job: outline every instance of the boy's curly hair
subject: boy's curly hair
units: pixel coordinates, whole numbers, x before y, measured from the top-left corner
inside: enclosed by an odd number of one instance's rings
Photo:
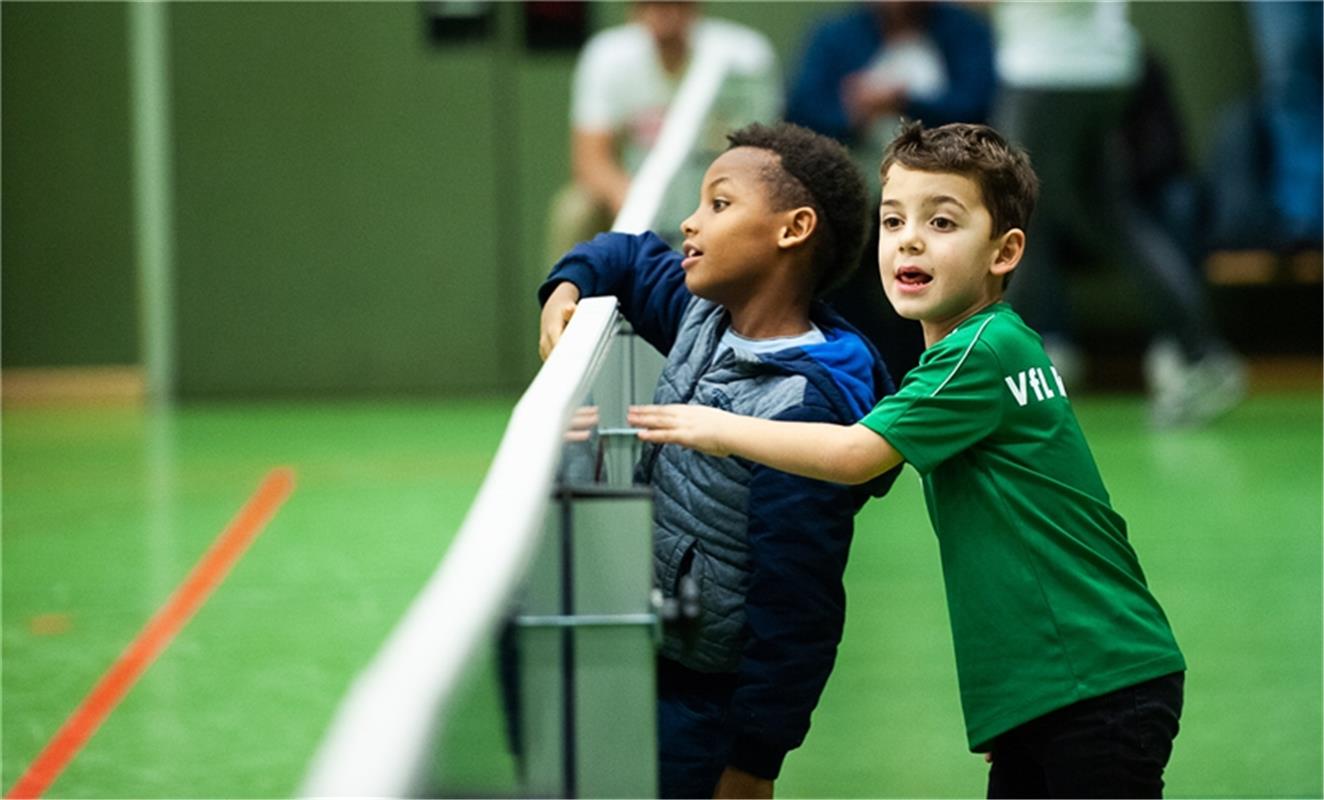
[[[919,171],[956,173],[973,180],[979,187],[982,199],[992,218],[992,235],[996,237],[1014,228],[1027,229],[1037,199],[1039,183],[1026,152],[1012,145],[992,127],[978,124],[953,123],[926,130],[919,121],[906,122],[885,150],[880,172],[884,179],[892,164]]]
[[[766,170],[763,176],[771,188],[770,204],[778,211],[804,206],[811,206],[818,215],[819,226],[811,238],[813,245],[812,265],[816,275],[814,293],[819,296],[844,282],[858,265],[867,234],[868,202],[864,181],[845,148],[834,140],[794,124],[782,122],[771,126],[758,123],[748,125],[728,134],[729,148],[751,147],[770,151],[778,156],[779,167]]]

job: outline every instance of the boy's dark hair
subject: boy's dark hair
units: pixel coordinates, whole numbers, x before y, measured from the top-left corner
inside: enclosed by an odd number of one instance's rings
[[[812,206],[818,217],[818,229],[813,236],[812,266],[815,273],[814,292],[818,296],[843,283],[858,265],[867,234],[868,202],[864,181],[845,148],[834,140],[794,124],[782,122],[771,126],[754,123],[728,134],[729,148],[752,147],[769,151],[778,156],[779,168],[767,169],[763,176],[771,189],[770,204],[779,211],[802,206]]]
[[[953,123],[930,129],[916,121],[906,123],[885,150],[880,172],[885,180],[888,169],[894,164],[920,171],[957,173],[966,176],[979,186],[982,198],[992,217],[992,235],[996,237],[1013,228],[1026,230],[1033,212],[1038,192],[1038,179],[1025,152],[1009,143],[1002,135],[988,125]]]

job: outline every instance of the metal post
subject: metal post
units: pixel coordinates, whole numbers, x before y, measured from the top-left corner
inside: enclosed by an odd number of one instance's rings
[[[656,690],[653,667],[657,617],[651,606],[651,490],[632,488],[591,487],[561,487],[556,496],[561,506],[560,564],[559,613],[523,613],[514,619],[525,641],[547,641],[548,632],[560,635],[559,660],[562,669],[556,698],[527,683],[524,708],[543,708],[525,717],[539,727],[526,730],[526,741],[542,752],[536,758],[542,769],[529,775],[526,791],[546,793],[555,780],[555,791],[563,797],[650,797],[656,794]],[[545,586],[537,592],[546,608],[547,591]],[[539,686],[549,687],[544,668]],[[550,774],[554,761],[560,775]],[[551,565],[540,565],[545,575]]]
[[[144,367],[147,398],[154,405],[167,404],[173,396],[175,377],[173,294],[174,249],[173,244],[173,195],[172,188],[169,60],[168,37],[168,6],[163,2],[135,2],[128,4],[128,30],[131,77],[133,148],[133,179],[140,313],[140,358]]]

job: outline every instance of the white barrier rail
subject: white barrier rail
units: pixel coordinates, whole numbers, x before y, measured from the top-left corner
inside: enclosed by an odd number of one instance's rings
[[[568,423],[597,373],[618,326],[617,300],[608,297],[583,299],[560,342],[515,407],[493,463],[457,535],[441,563],[369,666],[358,676],[315,757],[299,795],[307,797],[358,796],[410,798],[426,778],[436,731],[471,656],[491,637],[519,578],[525,571],[541,531]]]

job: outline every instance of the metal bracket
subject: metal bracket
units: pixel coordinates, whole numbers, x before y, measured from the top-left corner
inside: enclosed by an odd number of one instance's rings
[[[652,627],[658,623],[658,615],[650,613],[629,613],[621,614],[521,615],[514,618],[515,624],[520,627],[537,628],[621,627],[638,626]]]

